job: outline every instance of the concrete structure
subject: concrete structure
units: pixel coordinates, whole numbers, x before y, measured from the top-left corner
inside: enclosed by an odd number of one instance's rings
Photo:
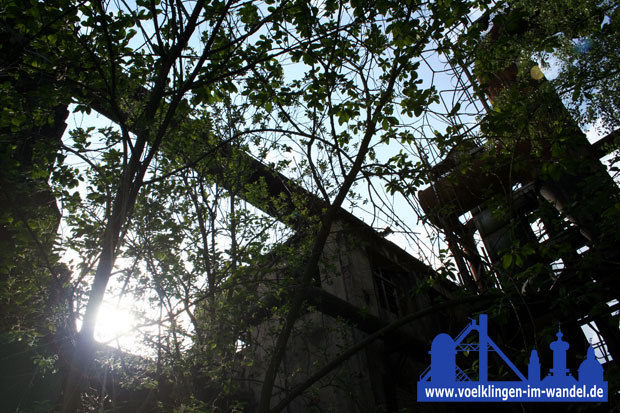
[[[345,350],[374,332],[403,316],[430,307],[437,298],[448,298],[456,291],[454,285],[428,282],[434,271],[379,235],[360,221],[350,216],[337,221],[325,248],[319,276],[308,296],[310,307],[296,324],[279,373],[272,405]],[[434,314],[400,328],[354,355],[292,402],[286,411],[295,412],[308,411],[315,407],[321,411],[350,412],[392,411],[413,406],[416,400],[416,382],[419,374],[428,364],[428,351],[434,336],[465,320],[466,310],[458,309]],[[243,371],[249,411],[253,411],[258,401],[262,379],[274,345],[280,320],[276,312],[256,320],[249,330],[248,344],[240,353],[252,365]],[[285,276],[276,269],[270,279],[281,278]],[[269,288],[263,286],[265,295],[269,295]]]
[[[601,149],[618,134],[613,133],[595,144],[591,144],[545,80],[518,81],[519,68],[516,54],[513,63],[498,73],[488,74],[489,80],[481,82],[491,103],[495,102],[503,90],[509,90],[512,95],[522,97],[529,119],[519,119],[520,131],[499,130],[481,145],[466,142],[453,148],[431,171],[432,181],[429,187],[418,192],[419,202],[432,223],[442,231],[456,262],[463,285],[473,291],[484,291],[490,288],[515,288],[523,294],[523,309],[536,325],[551,315],[572,331],[571,336],[581,336],[580,326],[587,321],[595,321],[613,358],[620,359],[620,332],[612,314],[614,310],[600,311],[600,303],[610,303],[618,299],[618,278],[609,275],[617,273],[620,245],[614,211],[620,199],[620,191],[599,159],[607,153]],[[501,35],[518,36],[527,28],[528,22],[523,21],[509,30],[494,24],[488,35],[491,45]],[[570,312],[550,311],[552,304],[561,294],[579,296]],[[582,295],[584,288],[596,289],[598,294]]]

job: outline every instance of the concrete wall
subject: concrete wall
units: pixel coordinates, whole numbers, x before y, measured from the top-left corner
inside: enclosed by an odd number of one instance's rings
[[[320,288],[386,324],[406,314],[425,308],[433,301],[428,295],[414,295],[415,288],[429,275],[414,273],[415,268],[401,261],[403,257],[414,260],[392,244],[379,238],[363,237],[337,222],[325,247],[320,267]],[[362,412],[390,411],[415,400],[415,382],[428,363],[428,354],[409,351],[406,342],[400,343],[388,337],[385,342],[378,340],[349,359],[291,403],[287,411]],[[289,391],[342,352],[369,335],[349,320],[339,319],[311,308],[297,321],[276,381],[272,406]],[[251,399],[249,411],[255,409],[264,375],[274,346],[280,324],[279,311],[275,310],[270,316],[250,329],[250,345],[242,351],[245,362],[252,365],[243,370],[244,386]],[[382,306],[378,297],[377,282],[373,280],[373,271],[384,270],[396,275],[399,312],[395,313]],[[428,345],[441,326],[439,314],[404,327],[402,331]],[[283,275],[274,273],[268,277],[271,283]],[[267,292],[264,285],[260,290]]]

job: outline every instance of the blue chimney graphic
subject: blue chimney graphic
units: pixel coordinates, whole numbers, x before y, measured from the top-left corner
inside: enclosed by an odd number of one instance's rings
[[[530,358],[528,368],[528,381],[531,383],[540,383],[540,364],[537,352],[535,349],[533,349]]]

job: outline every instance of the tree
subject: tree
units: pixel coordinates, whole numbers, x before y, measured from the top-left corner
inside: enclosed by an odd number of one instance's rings
[[[274,6],[230,2],[209,4],[199,0],[190,10],[178,3],[151,4],[139,2],[134,8],[124,4],[86,4],[66,2],[44,6],[37,4],[31,9],[21,9],[11,2],[3,6],[19,18],[34,14],[40,27],[30,28],[19,20],[6,19],[7,28],[26,36],[21,52],[26,55],[30,52],[36,58],[12,69],[17,73],[21,70],[32,70],[52,84],[62,86],[66,96],[73,95],[81,104],[78,109],[89,110],[93,106],[116,121],[120,129],[119,133],[107,132],[105,137],[108,151],[104,153],[105,171],[93,164],[101,183],[97,189],[107,189],[106,196],[93,196],[92,200],[102,206],[103,219],[93,227],[99,233],[98,248],[97,267],[72,362],[73,367],[65,388],[64,410],[73,411],[78,404],[83,366],[88,366],[93,350],[93,333],[97,310],[102,300],[124,232],[148,168],[174,125],[180,131],[183,120],[190,112],[188,94],[193,94],[192,105],[217,100],[236,90],[234,79],[262,67],[266,73],[277,73],[279,65],[273,59],[301,46],[293,41],[289,47],[277,49],[271,47],[272,40],[260,35],[259,30],[271,30],[274,37],[283,36],[283,27],[296,17],[290,14],[297,6],[285,2]],[[86,135],[75,141],[79,155],[88,152]],[[45,48],[28,42],[33,39],[37,41],[45,35]],[[200,38],[200,53],[194,52],[195,42]],[[139,42],[131,39],[139,33],[143,39]],[[89,73],[85,76],[73,75],[85,71]],[[64,71],[64,76],[59,79],[57,74]],[[63,43],[56,42],[61,34]]]
[[[299,3],[264,4],[260,5],[230,2],[209,4],[198,0],[191,10],[178,3],[138,4],[134,8],[126,4],[89,4],[62,2],[23,9],[12,3],[3,5],[11,17],[5,20],[7,29],[24,37],[18,56],[35,56],[11,67],[14,73],[31,71],[62,92],[66,103],[70,95],[79,103],[78,110],[89,111],[94,108],[110,117],[117,123],[119,131],[102,130],[105,149],[89,149],[91,138],[87,130],[74,134],[72,147],[64,147],[91,165],[92,191],[87,198],[93,218],[85,215],[77,193],[69,194],[67,189],[79,181],[79,172],[59,162],[56,178],[64,197],[64,206],[80,229],[77,234],[84,242],[72,242],[93,258],[82,270],[83,277],[96,267],[74,353],[64,393],[64,411],[74,411],[78,404],[82,378],[92,358],[95,319],[132,215],[150,165],[167,142],[179,142],[176,131],[188,132],[183,126],[192,115],[190,106],[219,101],[227,94],[234,94],[241,85],[252,87],[266,82],[273,88],[279,87],[282,56],[290,54],[295,62],[301,60],[310,65],[317,52],[328,53],[338,43],[338,34],[350,29],[354,37],[362,24],[372,24],[373,14],[369,17],[362,15],[369,10],[366,6],[355,6],[350,15],[344,5],[329,4],[323,12],[331,21],[308,31],[319,19],[319,9]],[[366,131],[358,154],[329,215],[333,215],[345,197],[360,168],[398,77],[406,64],[407,52],[398,52],[395,57],[400,62],[384,80],[389,90],[379,96],[376,109],[367,108]],[[328,217],[309,264],[307,274],[314,267],[330,225]],[[359,41],[370,34],[373,42],[381,40],[379,28],[368,26]],[[337,108],[339,118],[346,121],[351,115],[351,108]],[[35,16],[38,27],[32,28],[22,23],[31,15]],[[209,131],[191,131],[195,139],[202,139]],[[249,89],[247,94],[256,101],[255,90]],[[366,85],[367,99],[372,97]],[[101,160],[92,157],[101,154]]]

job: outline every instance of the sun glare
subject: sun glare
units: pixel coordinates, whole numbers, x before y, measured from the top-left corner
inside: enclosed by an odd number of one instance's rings
[[[95,332],[95,339],[101,343],[109,343],[128,335],[131,333],[135,325],[135,319],[131,312],[125,308],[115,306],[108,303],[104,302],[99,311]]]

